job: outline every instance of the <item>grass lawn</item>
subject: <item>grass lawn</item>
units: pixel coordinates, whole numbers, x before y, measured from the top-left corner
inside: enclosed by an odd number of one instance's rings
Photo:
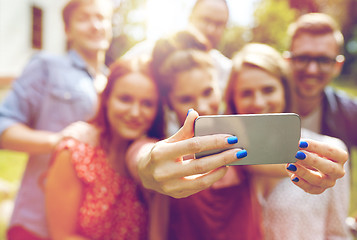
[[[0,180],[4,180],[10,184],[2,187],[3,191],[0,191],[0,240],[6,240],[5,235],[9,214],[11,211],[11,201],[15,198],[16,194],[27,160],[27,155],[23,153],[13,152],[12,151],[0,150]]]

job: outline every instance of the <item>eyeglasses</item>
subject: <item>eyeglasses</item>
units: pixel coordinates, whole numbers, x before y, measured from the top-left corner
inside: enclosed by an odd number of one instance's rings
[[[320,72],[326,73],[331,71],[331,69],[336,62],[342,62],[344,61],[344,57],[343,55],[339,55],[334,58],[332,58],[325,56],[320,56],[314,57],[306,55],[298,55],[290,54],[290,60],[291,58],[294,64],[293,67],[294,68],[298,70],[304,70],[308,67],[311,62],[313,62],[317,63]]]

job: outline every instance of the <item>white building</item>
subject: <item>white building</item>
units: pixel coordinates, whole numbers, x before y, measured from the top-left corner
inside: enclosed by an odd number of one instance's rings
[[[10,78],[18,76],[29,59],[34,53],[40,49],[55,53],[63,53],[65,50],[65,37],[61,15],[62,9],[67,0],[0,0],[0,86],[6,82]],[[41,48],[36,48],[37,44]]]

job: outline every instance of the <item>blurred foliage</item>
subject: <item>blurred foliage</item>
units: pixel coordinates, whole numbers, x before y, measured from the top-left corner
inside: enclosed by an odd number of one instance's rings
[[[251,34],[250,29],[240,26],[229,26],[225,32],[223,36],[223,38],[218,49],[226,56],[229,58],[232,58],[233,54],[242,48],[251,38]]]
[[[113,40],[109,50],[106,57],[106,64],[109,65],[116,59],[122,55],[129,49],[138,42],[144,40],[146,26],[144,18],[140,18],[141,12],[145,8],[146,0],[121,0],[119,6],[115,9],[113,19]],[[138,32],[142,32],[143,38],[139,39],[135,39],[133,32]]]
[[[287,37],[286,32],[289,24],[295,20],[297,14],[296,10],[290,8],[289,1],[287,0],[262,0],[255,11],[254,15],[255,21],[255,25],[252,30],[253,34],[252,41],[264,43],[270,45],[279,51],[283,51],[287,49],[286,48]]]

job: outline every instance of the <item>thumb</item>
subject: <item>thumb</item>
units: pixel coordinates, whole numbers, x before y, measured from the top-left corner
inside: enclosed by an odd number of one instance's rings
[[[194,135],[194,124],[196,119],[199,115],[195,110],[191,109],[188,112],[186,119],[183,126],[172,136],[167,139],[167,142],[176,142],[187,139],[192,138]]]

